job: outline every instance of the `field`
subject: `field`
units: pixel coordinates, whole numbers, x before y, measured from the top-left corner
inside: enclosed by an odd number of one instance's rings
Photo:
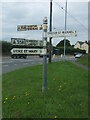
[[[48,64],[47,67],[47,92],[46,90],[43,96],[42,91],[42,72],[43,66],[41,65],[25,68],[18,70],[5,74],[3,74],[3,80],[2,78],[3,87],[2,85],[3,91],[2,90],[3,96],[3,104],[2,108],[4,118],[84,118],[88,117],[88,72],[79,68],[71,63],[67,62],[55,62],[57,63]]]

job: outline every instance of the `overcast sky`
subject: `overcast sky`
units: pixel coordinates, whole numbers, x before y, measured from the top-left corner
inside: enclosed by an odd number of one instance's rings
[[[42,39],[42,35],[43,31],[17,31],[17,25],[29,25],[34,24],[41,25],[43,22],[43,18],[46,17],[47,17],[48,21],[48,32],[49,30],[49,0],[47,0],[43,2],[36,2],[32,0],[30,1],[32,2],[28,2],[22,1],[24,2],[18,2],[15,0],[13,1],[15,2],[5,2],[7,1],[2,2],[2,14],[0,13],[3,16],[1,17],[0,15],[0,19],[2,19],[2,40],[5,40],[10,41],[12,37],[24,38],[33,39],[37,39],[41,40]],[[70,40],[71,44],[75,44],[78,41],[84,41],[88,40],[88,2],[68,2],[68,6],[67,23],[67,30],[76,30],[78,34],[78,36],[76,37],[69,37],[68,39]],[[60,0],[55,1],[53,0],[53,25],[52,30],[55,31],[59,31],[64,30],[64,16],[65,12],[61,7],[65,8],[65,3]],[[52,38],[53,45],[56,45],[59,41],[63,39],[64,38],[54,38],[53,40]]]

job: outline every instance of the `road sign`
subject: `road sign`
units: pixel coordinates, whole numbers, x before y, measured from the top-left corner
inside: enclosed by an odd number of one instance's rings
[[[30,55],[28,54],[37,55],[46,55],[47,51],[46,49],[40,49],[26,48],[13,48],[11,51],[12,54],[25,54]]]
[[[43,25],[18,25],[17,27],[17,31],[21,31],[32,30],[42,30],[43,29]]]
[[[21,38],[11,38],[11,44],[14,45],[25,45],[25,39]]]
[[[64,37],[67,36],[65,37],[77,36],[77,32],[75,31],[58,31],[56,32],[47,32],[47,35],[45,36],[50,37]]]
[[[46,41],[38,40],[32,40],[20,38],[11,38],[11,41],[12,45],[26,46],[40,46],[41,47],[46,46]]]

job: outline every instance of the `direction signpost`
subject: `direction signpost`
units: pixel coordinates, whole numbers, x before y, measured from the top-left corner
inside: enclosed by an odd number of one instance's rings
[[[24,45],[28,44],[30,46],[43,46],[43,49],[40,50],[39,48],[39,52],[38,50],[34,50],[34,53],[32,48],[31,52],[29,51],[30,49],[28,51],[29,52],[33,54],[36,54],[40,52],[41,50],[41,52],[43,55],[43,77],[42,90],[43,94],[47,87],[47,51],[46,47],[47,39],[46,32],[47,34],[47,18],[45,17],[43,21],[43,25],[18,25],[17,27],[17,31],[21,31],[34,30],[43,30],[43,41],[42,42],[40,41],[35,41],[34,39],[34,41],[23,39],[16,38],[12,38],[11,40],[14,46],[15,45]],[[22,48],[21,50],[23,51]],[[25,50],[27,51],[27,49]]]
[[[11,38],[11,41],[13,45],[17,45],[26,46],[24,45],[32,47],[33,46],[41,46],[44,48],[40,49],[41,48],[37,49],[29,48],[30,49],[25,48],[27,49],[23,48],[25,49],[19,48],[15,48],[15,49],[13,48],[12,52],[15,52],[17,54],[19,52],[23,54],[42,54],[43,56],[43,76],[42,89],[42,93],[44,93],[44,92],[47,88],[47,47],[46,49],[47,38],[51,38],[62,37],[66,37],[77,36],[77,32],[75,31],[70,31],[70,30],[68,31],[64,30],[64,31],[48,32],[47,31],[47,19],[46,16],[43,20],[43,25],[18,25],[17,27],[17,31],[21,31],[34,30],[43,30],[43,41],[35,40],[31,40],[19,38]]]

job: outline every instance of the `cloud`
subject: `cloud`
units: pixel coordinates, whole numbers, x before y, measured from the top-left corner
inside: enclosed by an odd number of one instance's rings
[[[42,3],[47,2],[50,0],[33,0],[35,1],[31,0],[1,0],[1,2],[33,2],[31,1],[36,2],[44,2]],[[68,2],[89,2],[89,0],[68,0]],[[58,1],[62,2],[65,2],[67,0],[54,0],[54,2],[60,2]]]
[[[20,1],[18,2],[3,2],[2,9],[2,24],[3,28],[2,31],[3,35],[1,39],[10,41],[10,38],[15,37],[21,37],[33,39],[42,39],[42,35],[43,31],[24,31],[18,32],[17,29],[17,25],[26,25],[35,24],[39,25],[43,23],[43,18],[46,16],[48,20],[48,32],[49,30],[49,1],[45,2],[46,1],[42,2],[40,0],[39,4],[38,2],[32,2],[34,1],[28,2],[21,2]],[[88,39],[87,36],[87,30],[84,29],[84,26],[85,26],[87,29],[88,21],[88,13],[87,9],[88,5],[87,3],[68,3],[68,12],[77,19],[80,23],[79,23],[73,19],[69,14],[67,17],[67,28],[70,30],[77,30],[78,34],[77,38],[70,38],[72,44],[78,40],[79,39],[83,40],[84,39]],[[65,11],[64,11],[55,4],[55,2],[53,2],[53,31],[64,30],[64,17]],[[56,42],[53,38],[54,43],[53,41],[54,45],[55,44],[63,38],[57,38],[57,40]],[[65,4],[63,2],[61,5],[59,1],[59,4],[64,7]],[[85,25],[83,26],[82,26],[82,24]]]
[[[44,4],[44,5],[41,3],[42,6],[40,8],[40,4],[36,3],[34,5],[33,1],[32,3],[19,3],[21,4],[15,3],[4,3],[3,6],[3,30],[2,29],[3,33],[3,40],[6,35],[8,39],[8,35],[10,39],[10,33],[13,38],[13,32],[17,33],[18,36],[18,32],[16,31],[17,27],[17,25],[22,25],[35,24],[39,24],[39,25],[43,23],[43,19],[45,15],[46,16],[48,12],[48,8],[47,10],[43,9],[45,8],[47,4]],[[28,33],[32,32],[30,31],[28,32],[27,30],[27,34],[25,31],[26,36],[28,36]],[[22,32],[23,36],[25,36],[24,33],[24,32]],[[33,35],[31,36],[35,36],[35,34],[31,34]],[[33,31],[33,33],[36,32],[34,31]],[[38,36],[37,33],[36,36]],[[41,36],[40,37],[41,39]]]

